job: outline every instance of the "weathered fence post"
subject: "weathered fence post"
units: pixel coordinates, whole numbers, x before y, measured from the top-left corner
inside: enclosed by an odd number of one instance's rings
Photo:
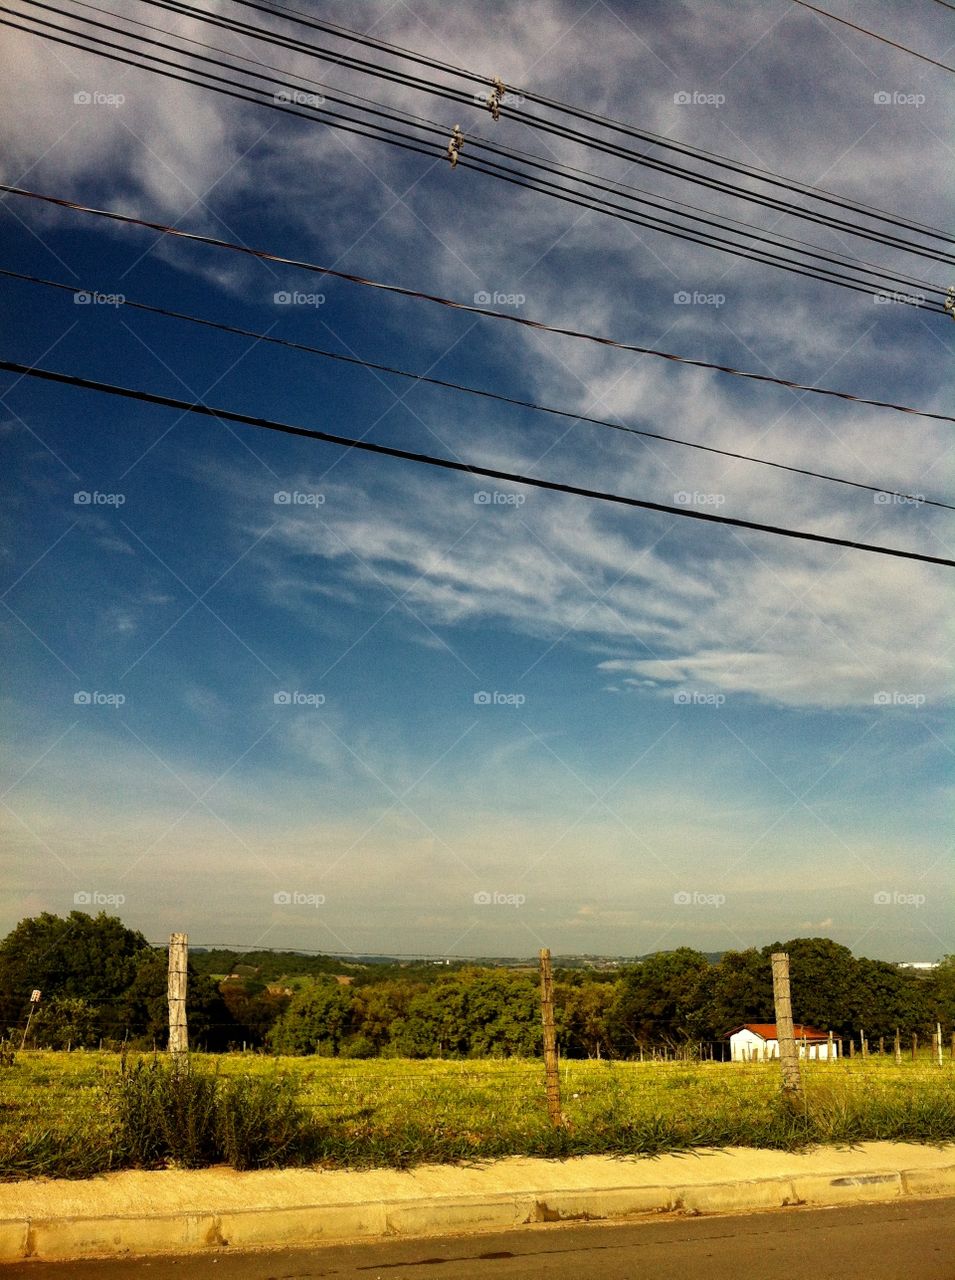
[[[879,1036],[879,1053],[880,1057],[884,1056],[884,1036]]]
[[[916,1061],[918,1042],[918,1034],[913,1032],[912,1034],[911,1049],[912,1062]]]
[[[168,963],[168,999],[169,1033],[168,1048],[170,1053],[178,1057],[188,1053],[188,1033],[186,1009],[187,983],[188,943],[187,934],[175,933],[170,936]]]
[[[540,955],[541,999],[544,1058],[548,1114],[551,1124],[558,1128],[562,1123],[555,1022],[554,1018],[553,985],[550,948],[541,948]]]
[[[901,1065],[902,1058],[900,1030],[897,1026],[894,1041],[894,1051],[895,1061],[897,1065]]]
[[[940,1021],[936,1023],[936,1029],[937,1064],[941,1068],[943,1065],[943,1058],[942,1037]]]
[[[832,1062],[834,1055],[834,1039],[832,1030],[828,1029],[828,1036],[827,1061]]]
[[[772,975],[777,1037],[782,1071],[783,1092],[791,1098],[799,1097],[801,1091],[801,1079],[798,1055],[794,1033],[790,989],[789,958],[787,953],[772,953]]]

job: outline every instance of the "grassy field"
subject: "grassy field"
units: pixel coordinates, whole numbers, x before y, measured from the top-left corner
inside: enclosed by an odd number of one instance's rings
[[[955,1067],[947,1057],[942,1069],[925,1058],[896,1065],[891,1058],[804,1064],[804,1100],[795,1111],[784,1106],[780,1098],[778,1064],[566,1061],[560,1066],[565,1129],[554,1131],[547,1121],[541,1064],[516,1060],[441,1061],[278,1058],[236,1055],[194,1055],[198,1064],[222,1077],[291,1078],[299,1088],[303,1105],[316,1122],[319,1162],[330,1167],[405,1166],[424,1161],[453,1161],[517,1154],[555,1156],[590,1153],[648,1155],[697,1147],[746,1146],[791,1149],[806,1145],[882,1139],[955,1142]],[[131,1163],[115,1121],[120,1057],[111,1053],[26,1051],[12,1067],[0,1068],[0,1179],[36,1176],[83,1177]]]

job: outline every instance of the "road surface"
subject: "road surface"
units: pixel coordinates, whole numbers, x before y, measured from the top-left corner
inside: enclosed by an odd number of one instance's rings
[[[500,1233],[369,1242],[313,1248],[242,1253],[221,1252],[157,1259],[14,1264],[0,1269],[1,1280],[275,1280],[593,1280],[811,1280],[955,1280],[955,1198],[832,1209],[793,1209],[742,1216],[668,1217],[616,1224],[555,1224]]]

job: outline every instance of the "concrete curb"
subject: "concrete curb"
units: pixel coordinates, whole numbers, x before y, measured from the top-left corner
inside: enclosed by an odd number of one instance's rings
[[[180,1207],[174,1211],[72,1214],[29,1213],[29,1190],[23,1197],[26,1213],[0,1217],[0,1262],[166,1254],[327,1243],[391,1236],[424,1236],[454,1232],[517,1228],[525,1224],[580,1220],[618,1220],[666,1212],[695,1214],[757,1211],[803,1205],[818,1207],[892,1200],[897,1198],[955,1195],[955,1164],[950,1150],[925,1168],[873,1167],[874,1160],[860,1160],[858,1171],[800,1169],[780,1176],[707,1181],[691,1177],[684,1182],[649,1181],[647,1163],[614,1162],[601,1181],[613,1173],[618,1185],[573,1186],[587,1170],[572,1160],[551,1167],[536,1189],[427,1191],[414,1185],[414,1170],[406,1175],[409,1185],[398,1193],[380,1198],[329,1199],[316,1196],[314,1202],[245,1208],[235,1204],[216,1208]],[[59,1187],[76,1191],[77,1183],[9,1184],[3,1192],[19,1187],[39,1188],[48,1193]],[[499,1171],[494,1165],[477,1172],[492,1181]],[[163,1178],[162,1174],[109,1175],[109,1177]],[[346,1178],[362,1179],[368,1175],[344,1175],[333,1185],[336,1192]],[[95,1183],[79,1184],[81,1194],[95,1189]]]

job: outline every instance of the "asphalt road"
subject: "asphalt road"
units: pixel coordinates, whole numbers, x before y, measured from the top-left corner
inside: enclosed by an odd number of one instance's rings
[[[955,1199],[936,1199],[885,1205],[830,1209],[793,1209],[742,1216],[665,1217],[624,1224],[555,1224],[501,1233],[378,1242],[239,1254],[227,1252],[147,1260],[130,1259],[60,1263],[18,1263],[0,1269],[2,1280],[233,1280],[490,1280],[721,1280],[955,1280]]]

